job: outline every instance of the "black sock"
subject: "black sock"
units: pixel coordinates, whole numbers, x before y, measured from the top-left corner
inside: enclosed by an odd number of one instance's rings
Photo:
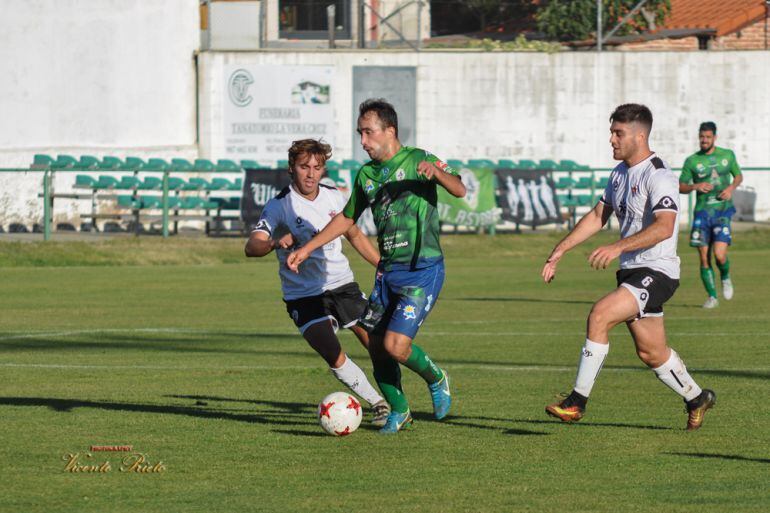
[[[585,409],[587,404],[588,398],[580,394],[573,390],[570,394],[565,400],[562,404],[564,408],[565,407],[577,406],[582,409]]]

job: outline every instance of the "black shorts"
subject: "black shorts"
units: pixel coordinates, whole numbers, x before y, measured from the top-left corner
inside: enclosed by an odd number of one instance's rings
[[[313,324],[327,320],[331,321],[336,332],[339,327],[348,328],[354,325],[362,315],[368,303],[366,296],[362,292],[356,282],[351,282],[335,289],[327,291],[320,295],[288,300],[284,300],[287,311],[301,333]]]
[[[618,287],[623,286],[633,294],[639,307],[638,318],[663,316],[663,304],[671,298],[679,285],[679,280],[673,279],[661,272],[646,268],[636,268],[618,270],[616,275]]]

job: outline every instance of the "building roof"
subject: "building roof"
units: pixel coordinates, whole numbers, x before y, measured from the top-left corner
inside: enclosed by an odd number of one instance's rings
[[[671,12],[666,18],[664,24],[658,28],[664,30],[685,29],[714,29],[718,37],[733,33],[764,18],[766,14],[765,0],[671,0]]]

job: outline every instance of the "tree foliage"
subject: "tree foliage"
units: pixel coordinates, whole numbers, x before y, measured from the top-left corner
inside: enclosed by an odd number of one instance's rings
[[[549,38],[563,41],[572,40],[581,40],[596,36],[597,4],[596,0],[549,0],[540,5],[536,14],[537,29]],[[614,35],[626,35],[645,32],[654,29],[662,24],[671,9],[670,0],[648,0],[643,7],[625,24]],[[602,25],[603,34],[607,34],[611,30],[638,4],[640,0],[602,0]]]

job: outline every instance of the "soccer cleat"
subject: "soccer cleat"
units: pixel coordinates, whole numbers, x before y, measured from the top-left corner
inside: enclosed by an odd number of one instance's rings
[[[443,419],[449,412],[451,405],[451,395],[449,385],[449,378],[446,371],[442,370],[443,375],[442,379],[435,383],[428,385],[433,404],[435,418],[439,420]]]
[[[731,300],[733,296],[734,292],[733,284],[729,278],[722,281],[722,293],[725,300]]]
[[[384,426],[391,411],[390,405],[383,399],[372,405],[372,424],[380,427]]]
[[[686,407],[688,414],[687,431],[691,431],[699,429],[703,422],[707,410],[713,407],[716,403],[716,394],[711,390],[707,389],[703,389],[700,395],[696,398],[686,403]]]
[[[385,425],[379,431],[380,434],[396,434],[400,431],[408,428],[412,426],[413,420],[410,412],[401,413],[399,412],[391,411],[387,418]]]
[[[546,406],[545,410],[547,414],[559,419],[563,422],[577,422],[583,417],[585,410],[577,405],[565,406],[566,400]]]
[[[709,296],[707,300],[704,302],[703,307],[705,309],[712,309],[717,307],[719,303],[716,297]]]

